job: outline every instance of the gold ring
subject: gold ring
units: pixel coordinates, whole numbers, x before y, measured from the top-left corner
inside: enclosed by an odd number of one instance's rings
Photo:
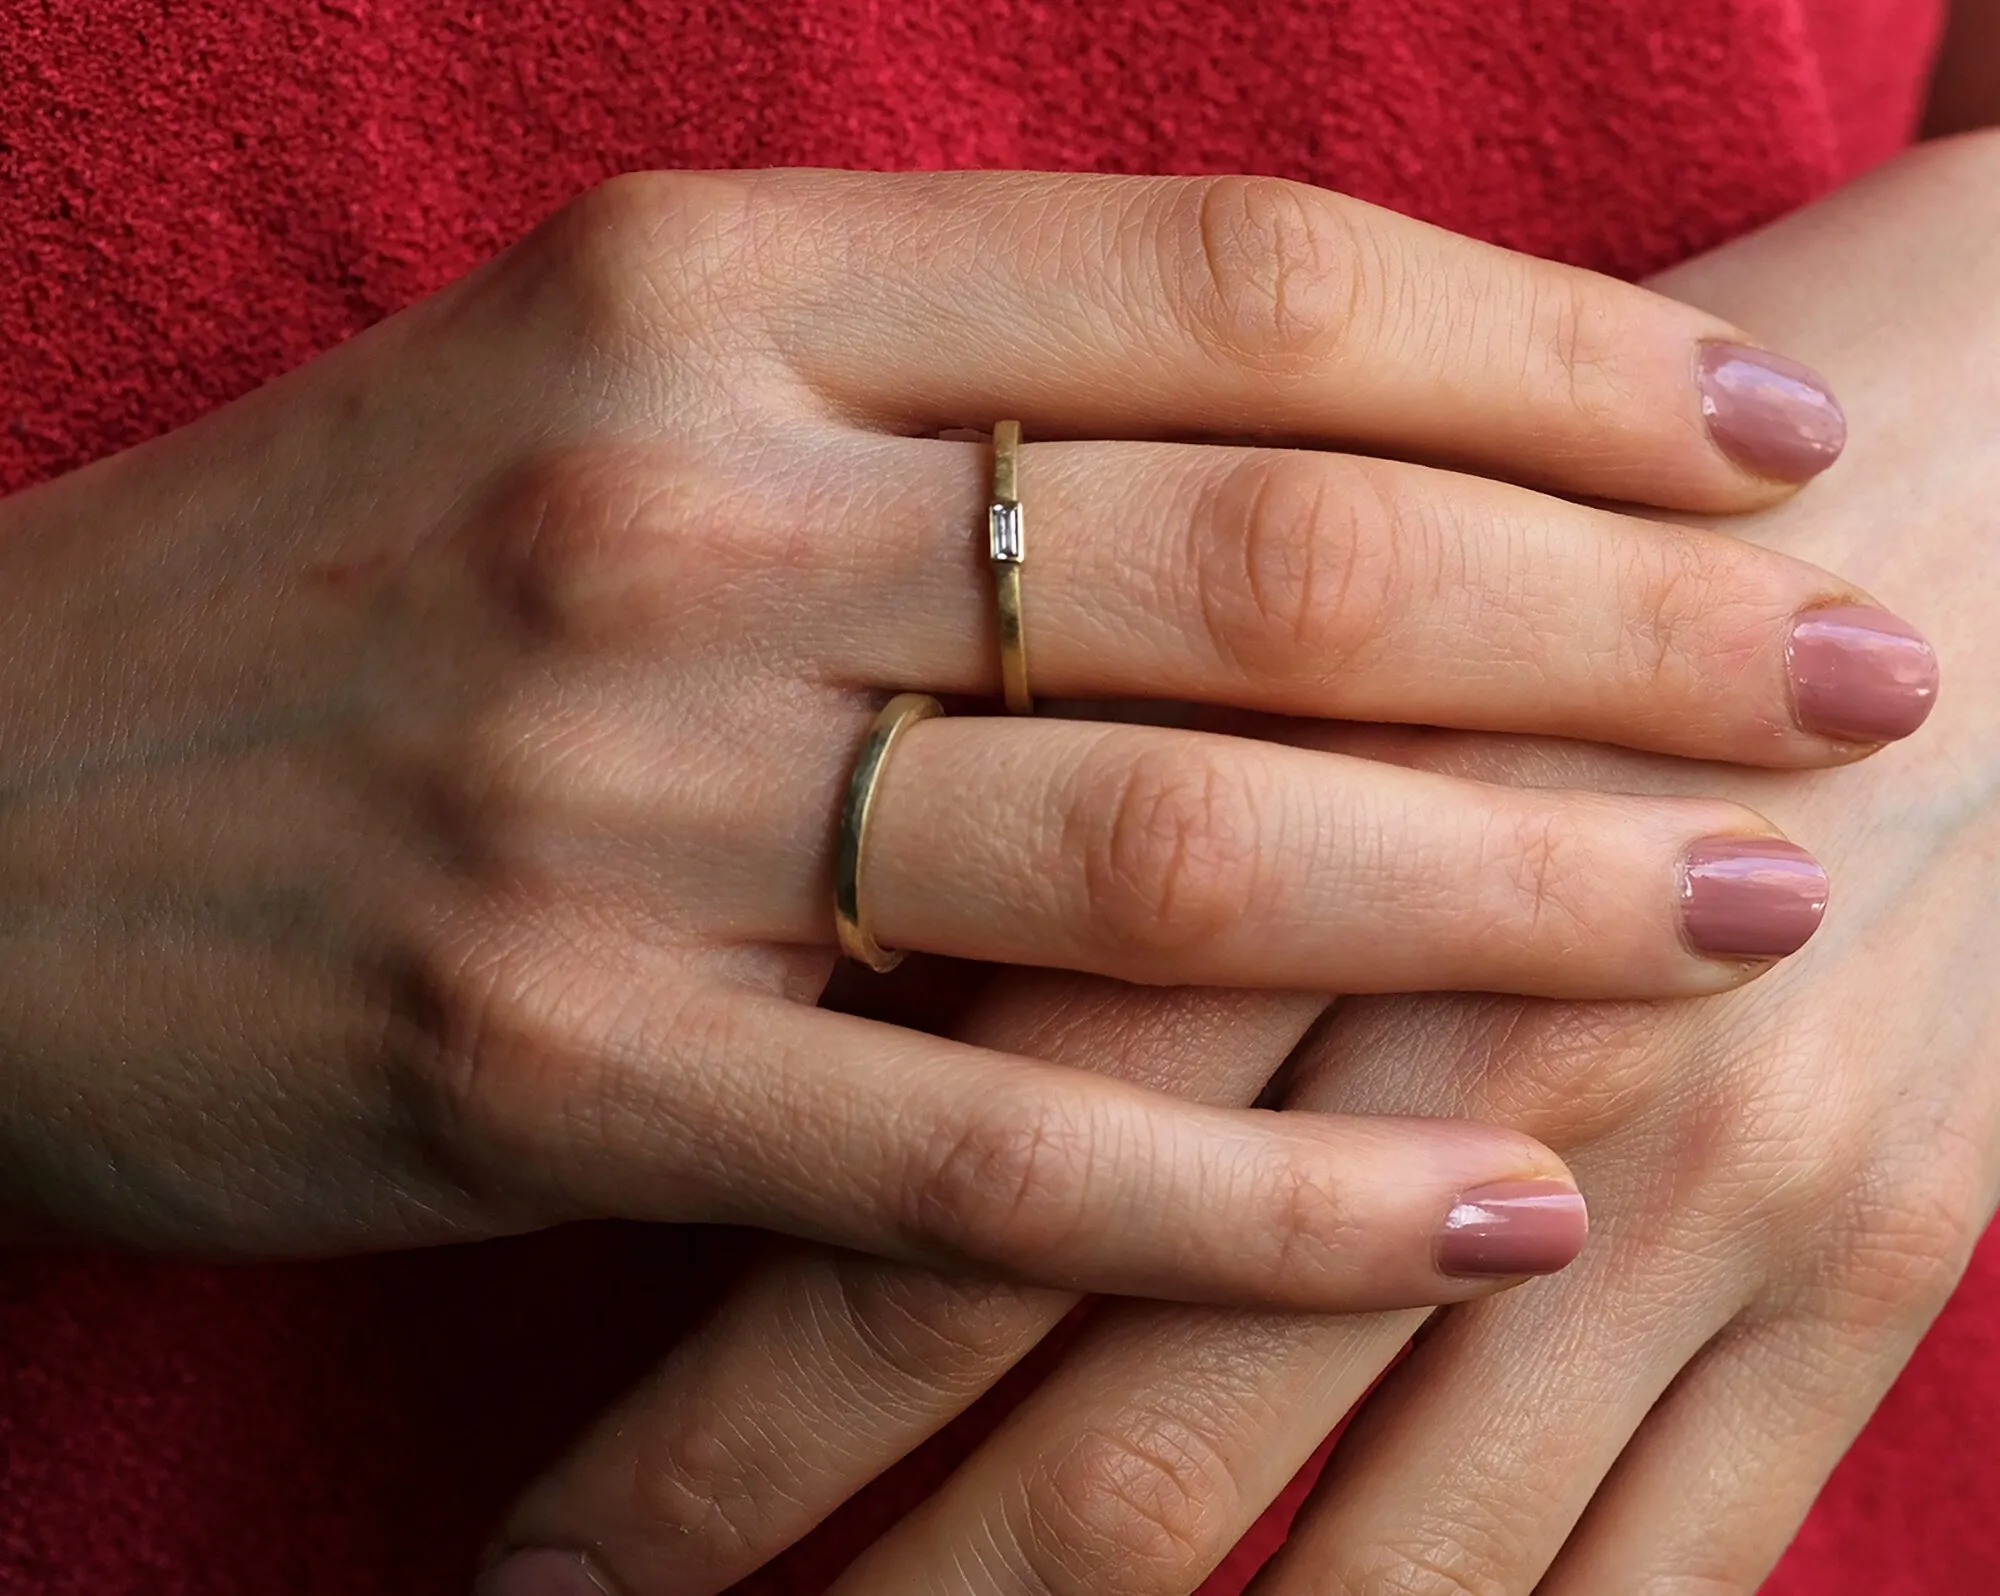
[[[1026,715],[1033,712],[1024,629],[1021,580],[1024,561],[1023,515],[1018,492],[1018,464],[1022,429],[1016,419],[997,422],[993,435],[993,487],[988,512],[989,555],[995,579],[1003,686],[1006,706],[1010,713]]]
[[[841,813],[835,861],[835,911],[838,940],[845,955],[880,974],[896,968],[905,954],[881,948],[870,932],[860,890],[875,792],[889,752],[908,726],[944,714],[939,701],[924,694],[904,693],[892,698],[875,719],[854,766]]]

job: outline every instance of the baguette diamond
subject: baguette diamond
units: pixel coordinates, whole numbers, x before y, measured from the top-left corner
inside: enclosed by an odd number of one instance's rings
[[[989,504],[989,530],[990,558],[994,561],[1019,564],[1023,559],[1023,525],[1021,507],[1018,502],[996,502]]]

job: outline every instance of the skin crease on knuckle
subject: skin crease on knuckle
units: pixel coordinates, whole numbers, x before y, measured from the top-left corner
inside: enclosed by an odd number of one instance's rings
[[[916,1382],[928,1389],[961,1392],[968,1402],[982,1392],[1027,1349],[1041,1304],[1029,1299],[1023,1289],[1004,1282],[939,1276],[923,1269],[857,1260],[835,1271],[831,1301],[814,1300],[818,1313],[826,1322],[817,1333],[822,1345],[859,1346],[863,1356],[848,1359],[858,1382],[875,1383],[874,1371],[887,1369],[893,1377],[882,1384],[894,1391]]]
[[[971,1258],[1021,1267],[1056,1254],[1087,1227],[1104,1221],[1090,1203],[1094,1161],[1117,1139],[1114,1126],[1073,1122],[1058,1108],[1016,1092],[995,1092],[981,1102],[966,1105],[954,1124],[942,1128],[936,1146],[909,1171],[907,1182],[908,1231],[918,1244],[943,1249],[948,1258]]]
[[[1431,543],[1421,519],[1404,515],[1380,475],[1359,461],[1334,463],[1313,454],[1252,454],[1199,497],[1191,522],[1191,567],[1203,634],[1219,660],[1260,687],[1333,689],[1350,674],[1359,655],[1394,629],[1401,607],[1417,598],[1414,572]]]
[[[1607,296],[1591,292],[1580,277],[1516,263],[1530,307],[1523,321],[1528,330],[1527,344],[1519,358],[1524,375],[1523,398],[1547,392],[1561,392],[1576,419],[1576,436],[1594,439],[1617,439],[1638,409],[1639,395],[1630,382],[1620,378],[1622,341],[1632,330],[1613,309]],[[1603,448],[1608,457],[1614,452],[1608,443]]]
[[[1251,921],[1266,898],[1275,837],[1264,816],[1271,800],[1258,789],[1249,763],[1203,748],[1167,747],[1118,739],[1098,744],[1074,774],[1066,850],[1078,860],[1082,922],[1117,958],[1123,977],[1143,982],[1168,982],[1190,951],[1226,940]]]
[[[1624,656],[1610,663],[1615,678],[1641,684],[1653,699],[1676,706],[1700,701],[1700,685],[1753,662],[1717,656],[1717,639],[1737,632],[1738,572],[1720,569],[1726,562],[1710,558],[1707,544],[1691,534],[1667,532],[1656,542],[1629,545],[1624,551],[1626,568],[1618,571],[1611,590],[1631,592],[1645,601],[1626,610],[1643,618],[1623,635]],[[1741,624],[1741,636],[1763,642],[1771,635]],[[1772,732],[1777,733],[1775,702]]]
[[[1046,1102],[1001,1095],[964,1113],[957,1127],[927,1155],[908,1181],[911,1237],[950,1260],[975,1259],[1018,1271],[1032,1265],[1045,1280],[1076,1237],[1126,1225],[1127,1215],[1106,1209],[1097,1189],[1098,1171],[1111,1148],[1126,1172],[1118,1191],[1151,1203],[1187,1170],[1170,1170],[1178,1144],[1140,1144],[1135,1138],[1157,1134],[1151,1126],[1122,1127],[1115,1119],[1085,1124],[1061,1117]],[[1196,1191],[1183,1181],[1180,1200],[1206,1202],[1200,1213],[1146,1215],[1148,1234],[1182,1231],[1181,1250],[1190,1254],[1203,1244],[1227,1249],[1227,1258],[1204,1258],[1204,1273],[1212,1279],[1227,1276],[1244,1292],[1306,1301],[1314,1284],[1325,1279],[1331,1261],[1353,1256],[1362,1241],[1345,1197],[1327,1178],[1325,1152],[1303,1137],[1290,1144],[1244,1141],[1234,1167],[1219,1167],[1220,1143],[1203,1148],[1204,1172]],[[1135,1178],[1129,1172],[1144,1159],[1159,1171],[1153,1179]]]
[[[1308,381],[1339,365],[1343,348],[1369,340],[1378,278],[1388,277],[1374,257],[1381,243],[1336,197],[1302,184],[1270,177],[1221,177],[1161,190],[1165,203],[1159,217],[1160,256],[1167,267],[1166,304],[1176,323],[1206,347],[1218,364],[1254,372],[1280,384]]]
[[[1071,1434],[1055,1449],[1039,1457],[1017,1488],[1017,1510],[1006,1515],[1020,1560],[1033,1571],[1029,1590],[1054,1596],[1091,1591],[1110,1596],[1175,1596],[1193,1588],[1227,1549],[1226,1532],[1239,1493],[1224,1451],[1203,1437],[1199,1428],[1160,1413],[1124,1415],[1117,1425],[1093,1425]]]

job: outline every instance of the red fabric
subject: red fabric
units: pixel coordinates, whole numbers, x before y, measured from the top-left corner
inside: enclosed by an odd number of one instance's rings
[[[0,51],[0,488],[15,489],[186,421],[446,281],[602,174],[651,164],[1003,165],[1280,172],[1325,182],[1495,240],[1631,274],[1661,265],[1808,200],[1904,141],[1936,21],[1934,0],[1138,0],[1122,5],[1019,0],[7,0]],[[10,1596],[350,1596],[460,1593],[481,1526],[562,1434],[621,1384],[715,1290],[717,1239],[602,1226],[509,1244],[326,1265],[212,1270],[100,1258],[0,1255],[0,1591]],[[1839,1476],[1773,1588],[1784,1596],[1875,1596],[2000,1589],[2000,1542],[1981,1506],[2000,1490],[2000,1252],[1988,1245],[1959,1297]],[[967,1440],[962,1430],[759,1584],[804,1593]],[[1213,1586],[1232,1591],[1278,1532],[1274,1521]]]

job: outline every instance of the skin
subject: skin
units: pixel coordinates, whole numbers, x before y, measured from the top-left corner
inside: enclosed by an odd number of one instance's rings
[[[1264,733],[1427,768],[1522,782],[1675,792],[1722,786],[1812,839],[1851,884],[1814,949],[1770,982],[1694,1005],[1570,1005],[1464,996],[1344,1001],[1291,1057],[1280,1078],[1288,1106],[1393,1113],[1442,1110],[1520,1126],[1563,1152],[1591,1198],[1597,1229],[1583,1259],[1559,1277],[1443,1314],[1317,1319],[1127,1303],[1103,1304],[1057,1371],[933,1498],[849,1568],[836,1593],[1178,1596],[1194,1587],[1419,1330],[1418,1346],[1369,1399],[1257,1596],[1715,1596],[1753,1591],[1950,1290],[2000,1197],[2000,996],[1989,925],[2000,841],[2000,652],[1992,630],[2000,329],[2000,136],[1929,147],[1778,227],[1669,275],[1662,287],[1779,336],[1836,374],[1858,425],[1848,460],[1808,495],[1740,525],[1744,537],[1851,569],[1927,616],[1951,673],[1938,715],[1912,745],[1865,767],[1808,777],[1753,776],[1533,739],[1265,723]],[[637,1596],[716,1592],[772,1554],[980,1393],[1063,1315],[1072,1300],[798,1250],[754,1272],[731,1303],[516,1505],[498,1544],[589,1548],[604,1583]],[[1251,994],[1144,995],[1052,975],[999,977],[959,1024],[1058,1057],[1104,1057],[1132,1076],[1199,1095],[1245,1094],[1321,1016],[1307,999],[1276,1007]]]
[[[1744,511],[1789,493],[1737,467],[1704,430],[1695,355],[1733,325],[1634,288],[1492,250],[1334,196],[1275,181],[799,173],[634,177],[599,189],[468,280],[197,425],[0,507],[7,802],[0,810],[0,1234],[102,1239],[222,1256],[307,1254],[485,1236],[598,1215],[753,1224],[910,1262],[979,1266],[1065,1288],[1325,1310],[1462,1300],[1506,1283],[1444,1275],[1433,1245],[1459,1194],[1497,1179],[1567,1180],[1560,1159],[1519,1132],[1458,1121],[1254,1114],[813,1006],[831,970],[830,848],[849,765],[886,691],[991,692],[990,584],[977,546],[987,455],[941,430],[1011,412],[1036,436],[1036,685],[1054,695],[1171,694],[1227,706],[1571,734],[1778,766],[1827,766],[1867,752],[1795,725],[1784,666],[1793,616],[1860,591],[1823,571],[1716,534],[1607,513],[1451,467],[1589,496]],[[1698,839],[1769,835],[1759,815],[1730,801],[1535,792],[1174,727],[955,717],[913,729],[878,789],[868,893],[887,945],[1155,981],[1384,990],[1437,986],[1625,997],[1733,990],[1765,966],[1702,954],[1681,930],[1679,860]],[[1060,441],[1255,431],[1264,448]],[[1350,442],[1424,465],[1282,446]]]

